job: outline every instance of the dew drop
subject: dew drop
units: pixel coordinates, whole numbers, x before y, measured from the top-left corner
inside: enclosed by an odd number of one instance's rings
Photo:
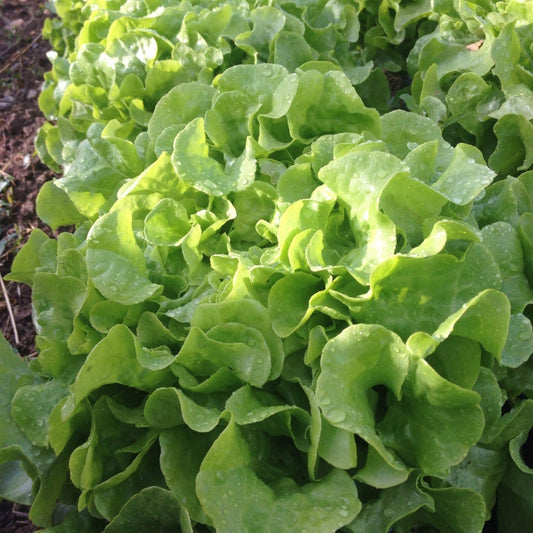
[[[333,409],[329,414],[327,418],[328,418],[330,422],[335,423],[339,423],[344,421],[346,417],[346,412],[340,409]]]
[[[393,509],[387,508],[384,511],[385,516],[390,518],[391,517],[395,514]]]

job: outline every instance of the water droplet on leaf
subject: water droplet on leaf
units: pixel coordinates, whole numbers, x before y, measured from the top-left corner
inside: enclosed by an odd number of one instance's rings
[[[335,423],[339,423],[344,421],[346,417],[346,412],[340,409],[333,409],[329,414],[327,418],[328,418],[330,422]]]

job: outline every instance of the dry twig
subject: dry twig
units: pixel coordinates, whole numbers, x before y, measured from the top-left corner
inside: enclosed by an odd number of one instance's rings
[[[4,73],[10,66],[24,55],[41,37],[41,34],[39,34],[27,45],[22,49],[16,53],[11,56],[4,64],[0,69],[0,74]]]
[[[4,297],[11,325],[13,330],[15,342],[18,345],[20,342],[17,328],[15,319],[7,291],[6,287],[3,280],[2,276],[0,276],[0,281],[1,287]]]

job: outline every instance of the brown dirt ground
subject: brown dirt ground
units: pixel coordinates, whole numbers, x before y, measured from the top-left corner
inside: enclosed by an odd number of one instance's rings
[[[44,5],[37,0],[0,0],[0,272],[3,276],[9,271],[14,256],[24,242],[33,228],[42,226],[35,213],[35,199],[40,186],[54,175],[39,160],[35,154],[34,139],[38,129],[44,120],[37,104],[37,99],[43,80],[43,75],[50,67],[46,54],[50,46],[40,37],[45,16]],[[0,292],[0,328],[7,340],[25,357],[34,352],[34,330],[31,317],[31,304],[29,287],[8,281],[5,285],[6,292]],[[7,298],[13,312],[17,336],[9,316]]]

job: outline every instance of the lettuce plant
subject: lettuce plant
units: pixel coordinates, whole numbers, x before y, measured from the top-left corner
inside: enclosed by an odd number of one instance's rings
[[[211,12],[205,2],[86,2],[64,25],[78,35],[64,56],[57,55],[40,100],[50,120],[36,141],[43,159],[65,170],[61,178],[42,187],[36,208],[50,227],[75,226],[54,239],[35,229],[15,260],[9,279],[31,285],[39,356],[28,364],[1,343],[0,496],[31,505],[31,519],[49,532],[122,532],[134,526],[146,531],[405,533],[424,530],[446,533],[480,533],[496,507],[500,531],[524,533],[533,516],[531,461],[525,452],[532,425],[533,177],[527,157],[504,174],[498,163],[503,125],[494,122],[496,144],[454,136],[442,117],[455,113],[452,87],[467,75],[495,84],[529,72],[527,60],[511,70],[494,57],[513,31],[526,36],[518,1],[505,8],[488,3],[431,2],[219,2]],[[483,74],[472,64],[439,73],[439,39],[480,23],[481,14],[493,24],[493,52]],[[411,110],[392,109],[399,99],[376,100],[371,90],[390,68],[414,76],[412,92],[404,97]],[[462,128],[490,129],[483,117],[471,113],[457,120]],[[450,79],[457,76],[446,95],[429,91]]]
[[[459,8],[443,17],[437,27],[418,41],[410,53],[406,64],[413,78],[411,109],[425,112],[435,117],[443,127],[445,137],[453,142],[466,141],[481,148],[490,166],[502,177],[529,169],[533,161],[531,141],[530,109],[532,98],[530,73],[532,65],[530,50],[532,39],[531,15],[523,2],[513,1],[494,4],[481,2]]]

